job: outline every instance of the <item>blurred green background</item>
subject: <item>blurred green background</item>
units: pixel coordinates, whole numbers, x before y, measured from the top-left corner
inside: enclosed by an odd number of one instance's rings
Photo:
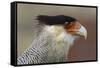
[[[36,19],[35,21],[36,16],[41,15],[66,15],[74,17],[80,21],[80,23],[86,27],[88,32],[88,35],[86,40],[82,39],[82,38],[76,41],[75,42],[74,46],[71,48],[68,56],[69,57],[68,60],[71,61],[78,61],[91,60],[95,60],[96,58],[96,8],[84,7],[67,6],[61,6],[49,5],[45,5],[29,4],[23,4],[19,3],[17,6],[17,29],[18,27],[17,32],[18,30],[17,35],[17,42],[18,40],[17,45],[18,43],[17,48],[17,50],[18,56],[22,54],[22,53],[26,48],[30,46],[34,38],[34,32],[33,27],[35,23]]]

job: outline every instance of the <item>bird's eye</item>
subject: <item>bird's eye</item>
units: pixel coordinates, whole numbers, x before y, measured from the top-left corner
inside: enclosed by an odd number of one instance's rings
[[[65,25],[69,23],[70,22],[65,22]]]
[[[72,22],[65,24],[64,28],[67,29],[71,28],[73,24]]]

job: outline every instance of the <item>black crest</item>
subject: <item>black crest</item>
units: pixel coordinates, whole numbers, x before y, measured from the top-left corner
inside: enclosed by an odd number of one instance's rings
[[[71,23],[69,22],[78,21],[74,18],[69,16],[62,15],[52,16],[43,15],[39,15],[38,17],[37,15],[37,20],[39,20],[39,22],[49,25],[56,25],[61,24],[61,25],[65,24],[65,22]]]

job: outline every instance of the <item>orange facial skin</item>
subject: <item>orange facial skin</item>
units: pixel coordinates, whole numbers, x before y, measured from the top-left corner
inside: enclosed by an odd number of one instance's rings
[[[73,35],[74,34],[79,31],[80,27],[81,29],[81,24],[77,21],[73,22],[69,22],[71,23],[65,25],[64,28],[67,32]]]

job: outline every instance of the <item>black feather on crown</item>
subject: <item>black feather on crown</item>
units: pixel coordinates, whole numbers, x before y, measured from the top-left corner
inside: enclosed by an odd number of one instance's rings
[[[71,23],[69,22],[78,21],[74,18],[69,16],[62,15],[52,16],[43,15],[39,15],[38,17],[37,15],[37,20],[39,20],[39,22],[49,25],[56,25],[61,24],[61,25],[65,24],[65,22]]]

